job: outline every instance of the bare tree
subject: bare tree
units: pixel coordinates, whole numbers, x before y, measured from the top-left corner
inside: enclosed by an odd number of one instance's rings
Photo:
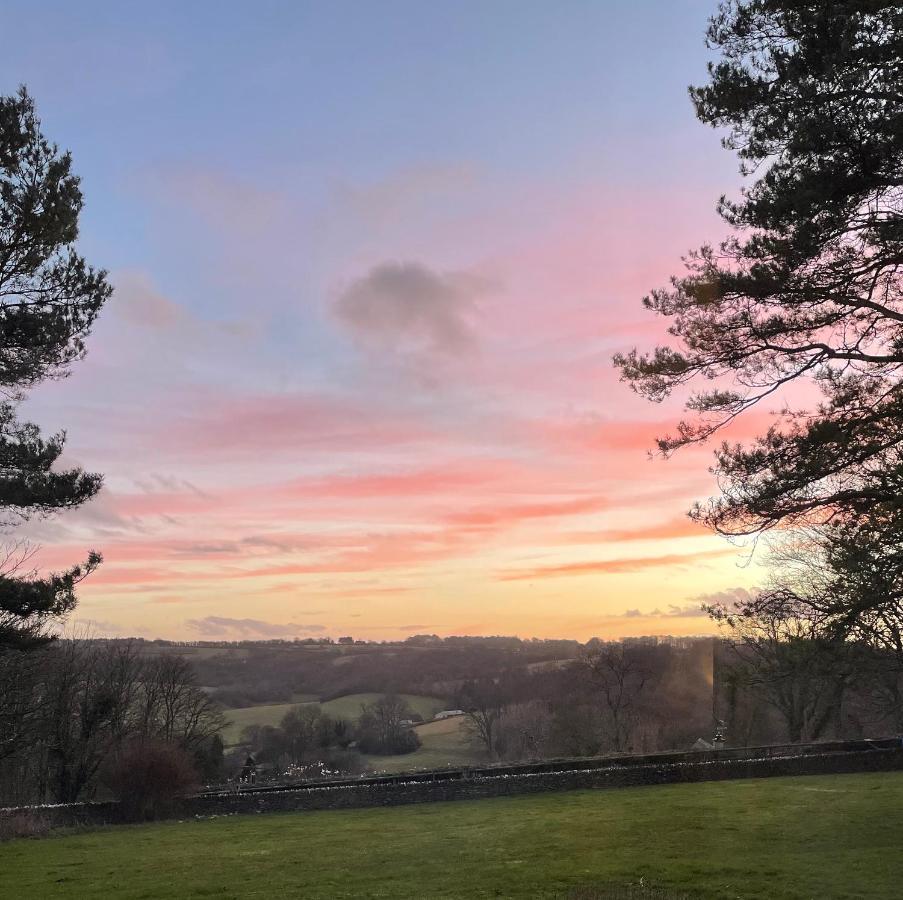
[[[542,701],[532,701],[507,707],[503,716],[495,725],[494,746],[499,756],[515,760],[536,760],[547,756],[550,748],[553,726],[553,718],[548,705]]]
[[[165,654],[148,661],[143,665],[141,690],[137,699],[137,711],[140,721],[140,731],[169,743],[174,743],[189,751],[195,751],[225,727],[225,720],[217,705],[197,684],[193,668],[187,660],[175,654]]]
[[[650,674],[638,656],[622,643],[602,645],[583,657],[583,663],[594,689],[602,717],[604,733],[608,736],[612,749],[616,752],[632,751],[634,735],[639,721],[640,703],[650,678]]]
[[[465,683],[459,691],[459,701],[465,713],[468,730],[486,752],[490,759],[498,757],[501,749],[498,745],[500,725],[508,705],[507,700],[501,687],[495,679],[487,678]]]
[[[41,650],[26,653],[18,650],[0,650],[0,761],[17,753],[26,745],[36,739],[36,731],[40,717],[41,691],[41,672],[47,661],[47,654]]]
[[[280,724],[284,740],[284,747],[290,762],[296,765],[301,764],[305,759],[306,755],[310,753],[320,745],[321,721],[324,717],[321,707],[317,704],[311,704],[298,706],[286,713]]]
[[[47,682],[44,743],[46,755],[47,787],[58,802],[76,801],[93,779],[104,760],[133,729],[134,698],[140,687],[141,670],[140,657],[131,643],[67,640],[57,648]]]
[[[396,694],[387,694],[370,704],[362,704],[358,724],[360,749],[364,752],[395,754],[411,752],[419,747],[420,743],[418,736],[405,722],[410,721],[413,714],[407,703]]]
[[[809,607],[799,602],[798,594],[789,589],[775,589],[759,594],[732,610],[716,606],[710,610],[713,617],[728,629],[730,646],[734,652],[731,677],[738,683],[752,689],[781,714],[790,742],[812,741],[822,737],[832,722],[839,732],[844,697],[856,673],[857,647],[840,636],[834,637],[825,636],[809,616]]]

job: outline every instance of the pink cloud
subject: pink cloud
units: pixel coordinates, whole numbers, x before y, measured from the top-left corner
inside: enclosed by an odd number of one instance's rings
[[[730,551],[678,554],[671,542],[706,534],[680,515],[692,496],[713,490],[706,447],[649,463],[645,454],[680,418],[677,403],[652,408],[621,384],[609,361],[614,348],[655,343],[664,323],[639,309],[640,296],[676,270],[691,227],[706,221],[697,197],[678,189],[660,199],[677,219],[666,216],[642,194],[597,187],[564,200],[528,192],[522,201],[544,215],[525,216],[521,202],[488,225],[480,208],[467,221],[442,225],[445,244],[404,220],[417,203],[367,200],[361,241],[305,275],[305,304],[283,286],[298,282],[297,225],[286,199],[209,173],[168,172],[164,186],[223,237],[224,269],[242,287],[259,284],[235,248],[265,249],[264,261],[288,260],[261,290],[271,322],[255,304],[252,337],[210,341],[211,324],[196,313],[209,305],[206,294],[191,313],[190,340],[179,334],[189,308],[162,295],[149,280],[126,273],[121,281],[130,342],[116,348],[116,360],[135,354],[143,367],[131,372],[112,415],[102,400],[70,434],[79,459],[110,473],[101,518],[63,517],[44,558],[66,565],[96,544],[108,561],[85,586],[86,596],[157,592],[146,604],[159,607],[240,590],[254,603],[279,605],[304,586],[335,602],[354,597],[423,604],[419,577],[427,576],[437,598],[468,568],[489,567],[508,583],[585,574],[630,575],[659,567],[690,567]],[[570,562],[580,545],[656,541],[650,556]],[[449,364],[454,377],[415,382],[386,367],[384,355],[415,352],[419,371]],[[747,415],[726,436],[745,437],[763,431],[767,418]],[[398,246],[383,244],[385,230],[371,228],[373,215],[391,217]],[[117,398],[112,370],[99,367],[93,376],[111,396]],[[386,259],[430,259],[430,266],[381,264]],[[163,330],[173,337],[156,349],[146,335]],[[539,547],[547,550],[544,566],[525,567]],[[146,470],[172,472],[171,483],[154,482]],[[259,620],[286,623],[264,609]],[[498,627],[493,609],[479,621]],[[393,621],[419,621],[413,610]],[[279,325],[278,341],[266,334]]]
[[[609,505],[604,498],[591,496],[531,503],[488,505],[447,515],[444,520],[454,525],[478,528],[497,528],[531,520],[557,518],[601,511]]]
[[[656,556],[614,559],[543,566],[517,571],[502,573],[499,578],[506,581],[535,580],[557,577],[593,574],[621,574],[638,572],[650,568],[690,565],[701,560],[722,557],[737,553],[733,548],[687,554],[668,554]]]
[[[699,537],[710,533],[702,526],[685,516],[657,524],[624,528],[603,529],[598,531],[570,532],[561,536],[562,543],[614,543],[639,541],[666,540],[689,537]]]

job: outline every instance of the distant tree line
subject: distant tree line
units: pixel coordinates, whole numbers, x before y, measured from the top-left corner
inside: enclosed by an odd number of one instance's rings
[[[323,701],[353,693],[420,694],[450,698],[459,684],[468,678],[493,676],[506,669],[578,657],[582,643],[575,641],[533,641],[502,637],[480,638],[453,637],[424,644],[417,640],[393,643],[360,645],[312,644],[288,642],[246,642],[201,648],[180,645],[172,648],[192,661],[201,683],[213,688],[213,697],[227,707],[243,707],[265,703],[287,703],[298,693],[312,694]],[[241,649],[243,656],[241,666],[236,665],[235,651]],[[341,658],[342,665],[331,664]],[[163,649],[168,645],[153,643]]]
[[[589,644],[576,662],[537,672],[522,669],[462,683],[453,702],[465,713],[466,729],[486,760],[535,760],[554,757],[684,750],[712,743],[717,731],[729,747],[903,734],[903,675],[896,654],[860,642],[838,641],[829,644],[802,629],[793,631],[782,621],[772,629],[729,631],[726,638],[697,640],[681,647],[650,643],[617,642]]]
[[[783,588],[769,590],[734,608],[719,607],[713,611],[725,627],[726,639],[718,643],[716,657],[716,706],[725,723],[729,741],[738,744],[770,743],[775,741],[804,742],[828,738],[853,738],[903,735],[903,657],[897,649],[882,642],[823,631],[811,618],[809,609],[793,593]]]
[[[464,681],[455,696],[456,705],[463,710],[472,739],[488,760],[531,760],[561,756],[576,756],[689,748],[698,738],[712,735],[711,690],[712,639],[700,639],[680,648],[658,643],[591,642],[583,648],[578,660],[538,670],[511,670],[497,677]]]

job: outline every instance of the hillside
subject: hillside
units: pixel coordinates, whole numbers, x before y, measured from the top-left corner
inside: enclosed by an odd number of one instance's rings
[[[0,895],[19,898],[302,896],[306,898],[380,897],[469,897],[677,898],[883,898],[897,896],[903,879],[903,857],[898,851],[903,828],[903,773],[769,779],[581,792],[366,810],[226,817],[213,820],[114,829],[41,840],[20,840],[0,846]],[[628,892],[623,887],[642,883],[645,887]]]
[[[379,773],[389,773],[413,771],[419,769],[440,768],[448,766],[464,766],[478,764],[484,761],[484,757],[475,747],[470,735],[464,728],[464,717],[454,717],[448,719],[426,723],[415,728],[421,742],[420,748],[412,753],[393,756],[366,755],[364,758],[373,771]]]
[[[530,672],[576,656],[581,646],[573,641],[524,641],[514,638],[459,637],[420,643],[415,639],[386,644],[337,644],[297,642],[267,642],[197,646],[140,641],[140,648],[145,654],[175,653],[191,661],[199,682],[223,706],[235,708],[288,703],[298,694],[334,698],[364,692],[451,696],[465,679],[497,676],[510,671]]]
[[[258,705],[224,710],[224,714],[229,724],[224,733],[224,739],[227,746],[237,744],[240,740],[242,729],[250,725],[278,725],[286,713],[299,704],[316,702],[316,697],[311,695],[300,695],[291,703]],[[360,714],[361,705],[374,702],[381,695],[373,692],[350,694],[326,701],[320,704],[324,712],[335,718],[343,718],[356,721]],[[401,696],[408,704],[413,712],[420,714],[426,720],[432,719],[436,712],[447,706],[444,700],[421,695],[403,694]]]

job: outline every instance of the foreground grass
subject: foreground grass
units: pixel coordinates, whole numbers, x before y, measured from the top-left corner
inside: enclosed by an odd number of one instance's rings
[[[20,840],[0,846],[0,896],[20,898],[87,897],[129,898],[238,897],[568,897],[610,897],[607,888],[641,881],[675,891],[674,896],[750,898],[882,898],[900,896],[903,874],[903,773],[774,779],[552,794],[392,808],[223,818],[199,822],[129,827],[40,840]]]

